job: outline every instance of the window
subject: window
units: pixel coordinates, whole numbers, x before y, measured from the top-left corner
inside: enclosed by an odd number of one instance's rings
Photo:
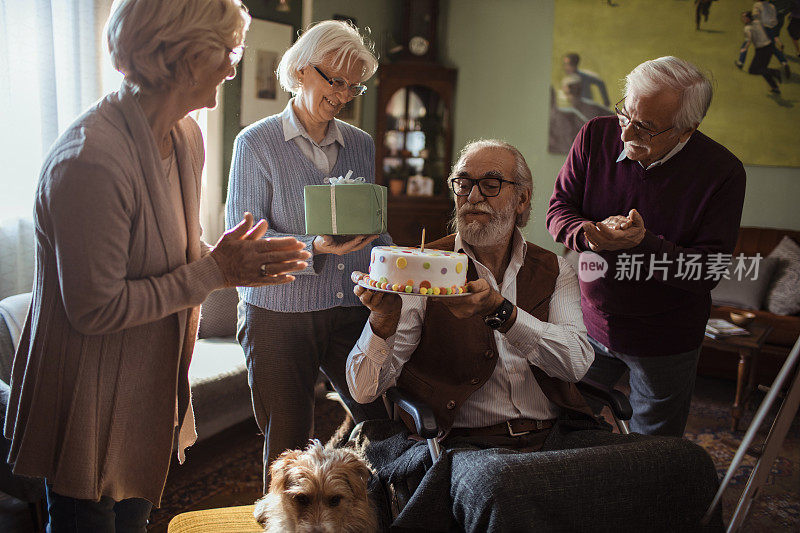
[[[42,161],[52,144],[70,123],[103,94],[119,85],[122,76],[112,69],[109,61],[101,46],[101,33],[111,4],[111,0],[53,0],[32,2],[21,0],[0,0],[0,162],[0,191],[0,219],[32,216],[33,197]]]

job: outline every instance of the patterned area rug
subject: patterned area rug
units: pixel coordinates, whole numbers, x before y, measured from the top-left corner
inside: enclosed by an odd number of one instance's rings
[[[698,378],[685,437],[697,443],[707,451],[716,465],[719,478],[723,479],[755,412],[764,396],[758,392],[754,397],[746,416],[741,419],[738,433],[730,431],[730,407],[735,389],[733,382]],[[753,503],[742,529],[749,532],[800,532],[800,417],[796,416],[767,479]],[[727,524],[733,513],[757,460],[754,455],[746,454],[731,483],[723,495],[723,516]],[[762,445],[769,429],[769,423],[761,428],[752,448]],[[771,423],[778,411],[774,407],[767,420]]]
[[[150,532],[165,532],[170,519],[177,514],[193,510],[251,504],[261,495],[261,462],[263,441],[253,421],[238,425],[190,449],[186,464],[181,466],[175,465],[171,468],[161,507],[152,512]],[[685,437],[705,448],[715,463],[720,479],[724,476],[756,408],[763,395],[756,396],[746,417],[742,419],[739,432],[730,432],[730,406],[736,385],[726,380],[698,378]],[[794,422],[770,475],[751,508],[742,530],[755,533],[792,532],[800,531],[800,416]],[[332,401],[321,399],[317,401],[315,416],[316,434],[323,442],[329,438],[343,418],[341,407]],[[723,498],[723,516],[727,524],[756,461],[755,457],[747,455]],[[762,439],[755,444],[761,444],[768,428],[764,428]]]

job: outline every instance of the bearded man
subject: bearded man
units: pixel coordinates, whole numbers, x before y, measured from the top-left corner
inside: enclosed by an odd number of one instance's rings
[[[528,222],[531,207],[532,175],[522,154],[510,144],[495,140],[480,140],[465,146],[448,180],[456,198],[453,225],[457,232],[426,246],[430,248],[459,251],[469,256],[466,297],[433,299],[415,297],[402,299],[395,294],[368,290],[356,285],[354,291],[372,312],[361,337],[348,359],[348,384],[357,402],[372,401],[396,381],[412,392],[413,385],[405,378],[410,374],[442,391],[440,380],[448,378],[448,386],[465,387],[463,403],[447,410],[450,435],[464,435],[476,428],[498,427],[503,444],[513,448],[538,449],[560,412],[559,403],[581,397],[572,383],[580,380],[595,358],[583,325],[577,277],[571,266],[557,255],[525,241],[520,229]],[[449,356],[465,363],[472,357],[486,362],[485,375],[431,375],[433,356],[428,352],[427,332],[440,341],[447,337],[452,351],[436,350],[436,358],[444,358],[443,366],[452,365]],[[559,392],[555,398],[549,398],[541,383]],[[505,423],[522,429],[510,433]]]
[[[600,515],[580,503],[598,499],[597,484],[584,483],[582,475],[591,477],[593,468],[627,469],[623,463],[615,467],[593,455],[592,465],[572,466],[581,471],[573,488],[563,463],[543,465],[537,451],[636,442],[650,437],[614,435],[596,420],[575,386],[593,362],[594,354],[583,323],[577,277],[571,266],[560,257],[525,240],[520,230],[529,220],[533,185],[531,171],[519,150],[500,140],[479,140],[464,147],[448,181],[455,195],[454,233],[427,246],[431,248],[463,252],[469,257],[467,295],[448,298],[407,296],[355,287],[354,292],[371,312],[360,339],[347,358],[347,381],[354,400],[369,404],[395,384],[413,397],[424,398],[436,417],[446,458],[424,473],[425,443],[404,438],[416,430],[411,423],[398,439],[376,442],[375,435],[386,435],[388,431],[370,431],[370,420],[360,430],[371,443],[367,454],[391,496],[393,509],[408,504],[391,526],[413,530],[450,531],[453,526],[464,531],[510,531],[549,530],[565,516],[586,526]],[[687,482],[695,501],[710,501],[717,478],[707,454],[686,444],[667,443],[693,463],[686,471],[704,471],[706,483]],[[649,501],[647,491],[654,488],[653,501],[658,497],[658,483],[644,487],[637,481],[623,501]],[[643,513],[631,509],[621,515],[646,520],[661,512],[656,504]],[[547,487],[554,482],[568,482],[555,491]],[[547,514],[556,505],[565,512]],[[409,487],[416,497],[407,500]]]

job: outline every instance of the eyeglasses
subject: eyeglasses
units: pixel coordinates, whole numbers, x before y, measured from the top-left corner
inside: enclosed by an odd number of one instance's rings
[[[323,73],[318,67],[314,66],[314,68],[329,84],[336,92],[347,90],[350,97],[355,97],[363,95],[367,89],[366,85],[359,83],[349,85],[345,79],[338,77],[330,78]]]
[[[495,197],[499,195],[502,188],[502,183],[508,183],[516,185],[516,182],[495,177],[491,177],[476,179],[461,177],[457,177],[449,179],[450,187],[454,194],[458,196],[468,196],[471,192],[474,186],[477,185],[481,194],[485,197]]]
[[[624,98],[615,104],[614,108],[621,127],[626,127],[630,125],[634,128],[634,132],[641,138],[646,138],[651,141],[653,138],[674,128],[674,125],[666,129],[659,132],[653,132],[637,121],[632,121],[628,115],[620,109],[619,105],[626,99]]]

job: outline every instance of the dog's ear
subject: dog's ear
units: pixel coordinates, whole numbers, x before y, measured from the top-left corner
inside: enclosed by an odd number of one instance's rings
[[[372,473],[371,469],[363,457],[352,450],[348,449],[340,449],[340,459],[345,467],[346,481],[351,491],[356,499],[367,499],[367,484]]]
[[[256,521],[262,526],[266,526],[268,518],[268,498],[269,497],[265,496],[260,499],[256,501],[253,514]]]
[[[278,458],[274,460],[270,467],[270,478],[269,493],[275,493],[281,492],[286,489],[287,475],[288,471],[293,465],[302,452],[301,450],[287,450],[281,454]]]

